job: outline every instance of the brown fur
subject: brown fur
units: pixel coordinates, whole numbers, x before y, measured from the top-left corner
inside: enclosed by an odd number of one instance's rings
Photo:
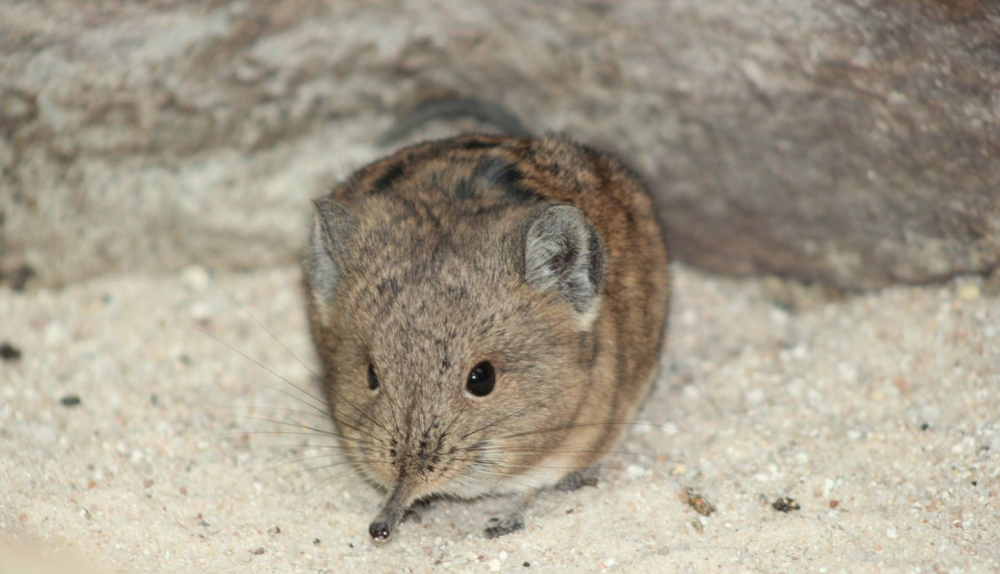
[[[409,146],[360,170],[319,203],[315,234],[333,240],[306,259],[312,295],[308,311],[316,345],[323,363],[326,390],[339,432],[362,474],[390,493],[381,515],[386,537],[407,506],[417,499],[438,493],[466,497],[489,493],[524,492],[552,485],[575,469],[585,469],[598,461],[614,444],[654,379],[669,305],[668,255],[645,186],[615,158],[554,136],[530,138],[478,134]],[[593,306],[582,312],[553,289],[542,290],[525,281],[525,237],[533,217],[552,203],[576,206],[601,239],[591,245],[592,256],[603,248],[603,274]],[[496,367],[496,389],[489,396],[474,397],[463,391],[468,372],[481,361],[489,361]],[[329,256],[336,261],[335,288],[323,288],[310,257]],[[370,362],[378,373],[379,389],[371,391],[366,382]]]

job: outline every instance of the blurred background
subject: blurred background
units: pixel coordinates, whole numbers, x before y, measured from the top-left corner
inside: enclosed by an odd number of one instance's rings
[[[195,263],[219,269],[255,269],[293,262],[302,243],[310,199],[358,165],[390,151],[375,142],[400,114],[433,97],[474,97],[506,107],[537,131],[560,130],[581,141],[619,151],[654,184],[676,257],[698,267],[727,274],[773,274],[848,290],[940,281],[961,273],[989,274],[1000,263],[1000,4],[990,0],[610,0],[480,3],[453,0],[401,2],[362,0],[161,0],[139,1],[6,0],[0,4],[0,278],[16,289],[56,286],[103,274],[127,271],[170,272]]]

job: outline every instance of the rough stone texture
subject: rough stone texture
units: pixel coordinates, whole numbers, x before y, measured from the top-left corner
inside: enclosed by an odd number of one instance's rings
[[[677,255],[707,269],[732,273],[769,272],[851,288],[879,287],[895,281],[926,282],[965,272],[987,272],[1000,264],[1000,5],[990,0],[653,0],[472,3],[456,0],[401,3],[352,0],[83,2],[64,0],[18,0],[0,3],[0,208],[3,218],[0,271],[8,273],[27,263],[38,271],[33,283],[54,285],[108,271],[177,269],[192,262],[231,268],[249,268],[291,261],[301,243],[308,199],[339,174],[382,152],[372,144],[396,113],[431,95],[476,95],[508,106],[536,127],[557,129],[623,151],[656,184]]]

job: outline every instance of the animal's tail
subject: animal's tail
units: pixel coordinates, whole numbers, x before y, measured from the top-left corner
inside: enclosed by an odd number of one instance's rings
[[[428,122],[444,118],[472,118],[497,127],[506,135],[518,136],[531,135],[529,131],[517,116],[501,106],[470,97],[446,97],[424,101],[419,104],[411,111],[397,120],[393,126],[378,138],[378,144],[384,146],[397,142]]]

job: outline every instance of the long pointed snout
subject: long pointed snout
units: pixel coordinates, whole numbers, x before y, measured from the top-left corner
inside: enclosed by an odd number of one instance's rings
[[[401,476],[391,493],[383,504],[378,515],[369,526],[369,534],[375,540],[387,540],[402,519],[407,509],[413,489]]]

